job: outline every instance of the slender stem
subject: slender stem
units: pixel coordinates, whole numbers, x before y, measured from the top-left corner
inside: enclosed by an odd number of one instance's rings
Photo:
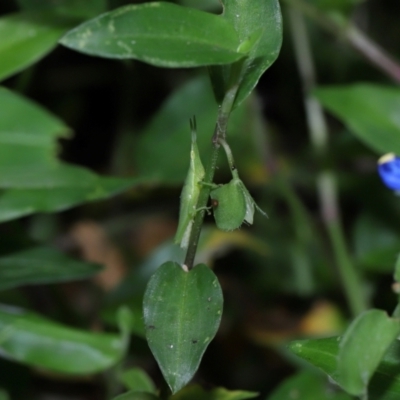
[[[333,203],[336,196],[331,196],[336,190],[336,184],[332,175],[328,170],[320,173],[318,180],[318,185],[321,199],[325,197],[325,200],[322,200],[323,216],[326,227],[335,258],[335,262],[338,268],[340,276],[349,305],[353,315],[356,316],[368,308],[365,294],[362,288],[362,283],[359,275],[348,252],[339,216],[333,213],[336,207]]]
[[[392,57],[376,43],[361,31],[353,24],[349,22],[344,23],[338,20],[331,18],[326,14],[320,11],[314,6],[304,0],[284,0],[285,2],[301,11],[305,15],[314,21],[321,27],[340,39],[346,40],[350,45],[374,65],[396,82],[400,84],[400,63]]]
[[[362,283],[353,264],[347,249],[341,224],[336,183],[333,173],[327,168],[323,168],[317,178],[317,187],[322,218],[327,230],[349,306],[354,316],[366,309],[366,300],[362,288]],[[297,64],[303,84],[307,122],[310,134],[310,140],[320,164],[328,157],[328,129],[322,108],[317,99],[310,94],[316,83],[316,76],[307,33],[303,17],[299,11],[292,7],[289,11],[289,15]]]
[[[196,209],[201,210],[196,213],[193,224],[190,236],[189,243],[185,258],[184,264],[189,271],[193,266],[205,213],[205,208],[206,208],[217,163],[220,146],[220,141],[225,139],[229,117],[232,110],[234,101],[238,90],[238,84],[235,84],[228,90],[220,107],[214,132],[212,139],[212,144],[213,144],[211,156],[206,168],[204,183],[200,192],[197,204]]]
[[[232,172],[233,171],[236,169],[232,152],[229,145],[228,144],[225,140],[221,138],[219,141],[219,142],[222,146],[223,147],[226,154],[229,166]]]
[[[378,44],[373,41],[354,25],[348,25],[346,32],[346,38],[352,46],[355,49],[373,64],[379,68],[395,81],[400,84],[400,66],[399,62],[386,53]]]

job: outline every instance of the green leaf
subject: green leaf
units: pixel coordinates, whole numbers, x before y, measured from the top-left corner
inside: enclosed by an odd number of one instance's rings
[[[212,11],[221,10],[221,5],[219,1],[217,0],[179,0],[179,3],[184,6],[188,7],[197,8],[206,11]]]
[[[10,399],[6,391],[5,391],[1,389],[0,390],[0,400],[8,400]]]
[[[203,75],[188,82],[178,89],[168,98],[154,117],[143,131],[133,151],[139,176],[145,177],[166,183],[180,184],[184,181],[189,165],[189,159],[186,155],[190,153],[190,135],[188,129],[189,118],[195,115],[198,122],[197,142],[200,154],[205,154],[205,149],[210,146],[209,135],[213,130],[217,114],[217,106],[213,98],[208,79]]]
[[[354,228],[353,235],[354,246],[355,250],[357,263],[367,270],[383,273],[391,273],[400,248],[400,241],[398,233],[376,219],[364,214],[362,214],[357,220]]]
[[[143,392],[134,391],[130,391],[126,393],[125,393],[114,398],[111,400],[155,400],[160,398],[154,395],[154,394]]]
[[[332,380],[342,386],[340,377],[337,368],[337,359],[339,352],[340,337],[334,337],[322,339],[314,339],[294,341],[290,343],[290,350],[303,359],[315,366],[321,369],[330,376]],[[400,397],[400,372],[399,368],[400,362],[400,344],[397,339],[391,345],[383,358],[369,384],[369,400],[398,400]]]
[[[224,388],[216,388],[210,391],[207,391],[197,385],[193,385],[186,387],[173,396],[171,396],[170,400],[243,400],[257,397],[258,393],[254,392],[244,391],[231,391]]]
[[[42,184],[42,188],[26,189],[11,189],[0,194],[0,222],[6,221],[39,212],[57,212],[62,211],[82,203],[105,199],[120,193],[140,184],[141,180],[137,179],[111,178],[95,176],[94,180],[85,180],[87,170],[82,168],[76,170],[81,170],[82,174],[73,174],[70,179],[68,175],[63,173],[66,171],[60,168],[60,180],[57,182],[57,175],[54,175],[49,186],[47,186],[48,179],[46,179],[46,175],[42,175],[42,182],[40,182],[40,174],[35,174],[33,178],[37,179],[35,184]],[[65,186],[61,188],[57,187],[57,184],[63,184],[61,177],[69,179],[71,184],[67,185],[64,181]],[[29,176],[26,176],[26,182],[29,187]],[[75,175],[76,181],[72,179]],[[79,186],[86,184],[86,187]],[[51,187],[53,183],[55,187]]]
[[[201,11],[169,3],[157,2],[151,2],[145,4],[124,6],[85,23],[70,31],[61,39],[60,43],[70,48],[87,54],[110,58],[125,59],[137,59],[161,67],[182,68],[231,63],[241,58],[245,55],[238,52],[239,41],[235,31],[229,22],[223,20],[217,16]]]
[[[62,121],[35,103],[3,87],[0,87],[0,151],[5,145],[23,146],[32,151],[38,151],[37,155],[41,156],[43,152],[56,152],[56,146],[55,139],[60,138],[66,138],[71,135],[70,128]],[[8,153],[2,151],[0,160],[3,162],[4,157],[7,157]],[[21,163],[24,159],[29,150],[26,150],[26,154],[17,161]],[[22,114],[25,118],[20,118]]]
[[[48,11],[53,13],[81,19],[86,19],[94,17],[101,13],[105,12],[107,3],[107,0],[87,0],[83,1],[79,0],[56,0],[58,1],[50,0],[18,0],[20,7],[25,10],[34,11]]]
[[[130,390],[142,392],[146,392],[156,394],[156,389],[154,383],[144,370],[137,368],[131,368],[131,369],[124,371],[121,375],[119,379],[124,386]]]
[[[393,87],[389,87],[380,85],[362,84],[339,86],[320,88],[314,93],[324,106],[345,124],[362,142],[373,150],[379,153],[393,152],[400,155],[400,120],[398,117],[398,110],[400,106],[400,89]]]
[[[295,399],[320,400],[349,400],[353,399],[346,393],[335,393],[332,389],[332,387],[327,384],[327,380],[316,374],[308,371],[303,371],[294,375],[287,379],[275,389],[273,393],[268,398],[268,400],[283,400],[295,398]]]
[[[165,378],[173,393],[177,392],[189,382],[197,370],[205,350],[217,332],[221,319],[223,304],[222,292],[217,278],[208,266],[201,263],[187,273],[179,264],[172,262],[165,262],[155,273],[149,281],[144,297],[143,305],[146,334],[149,346],[155,357]]]
[[[75,260],[54,249],[46,247],[37,247],[27,250],[25,250],[0,258],[0,290],[15,288],[19,286],[69,281],[74,280],[84,279],[97,273],[102,269],[101,265]]]
[[[400,333],[400,320],[396,320],[389,317],[386,312],[372,309],[360,314],[352,323],[346,331],[341,340],[339,348],[338,361],[338,371],[341,378],[341,384],[346,391],[354,395],[360,395],[367,392],[367,388],[369,381],[390,345]]]
[[[231,79],[240,81],[239,89],[234,103],[235,107],[239,106],[243,101],[252,91],[257,84],[262,75],[275,61],[278,57],[282,42],[282,20],[280,8],[278,0],[223,0],[224,11],[222,18],[229,22],[235,29],[239,38],[241,48],[249,53],[244,63],[218,67],[212,67],[210,70],[214,91],[218,102],[221,103],[224,95],[232,84]]]
[[[60,211],[84,202],[106,198],[125,190],[140,182],[136,179],[115,178],[101,177],[86,169],[59,162],[56,158],[56,141],[58,137],[66,137],[69,133],[69,129],[59,120],[35,104],[4,88],[0,88],[0,189],[8,189],[0,193],[0,222],[9,220],[37,212],[51,212]]]
[[[0,306],[0,351],[2,355],[12,360],[34,367],[42,368],[56,372],[70,374],[86,374],[95,373],[107,369],[119,361],[125,351],[126,339],[115,334],[95,333],[73,329],[51,321],[31,312],[14,307]]]
[[[0,80],[3,80],[23,70],[41,59],[54,48],[62,35],[73,26],[70,22],[64,20],[47,14],[35,13],[14,13],[0,18],[0,37],[2,38],[0,42]]]

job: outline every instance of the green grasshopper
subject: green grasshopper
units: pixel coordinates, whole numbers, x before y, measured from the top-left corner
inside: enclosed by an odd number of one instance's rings
[[[226,141],[221,139],[220,143],[223,147],[227,156],[232,175],[232,180],[227,184],[222,185],[208,184],[203,182],[205,171],[201,161],[196,139],[196,122],[194,117],[190,122],[192,140],[190,156],[190,165],[183,189],[182,188],[179,222],[178,228],[175,237],[175,243],[179,243],[182,248],[188,248],[189,241],[194,219],[197,211],[197,204],[202,185],[207,185],[212,188],[210,195],[212,202],[213,214],[218,228],[225,231],[230,231],[238,228],[244,223],[251,224],[253,223],[255,208],[266,217],[267,215],[255,202],[242,181],[239,177],[230,148]]]
[[[178,228],[175,237],[175,243],[179,243],[182,248],[187,248],[188,246],[194,219],[197,211],[196,207],[201,188],[201,183],[205,175],[205,171],[201,161],[196,139],[196,120],[194,118],[190,120],[191,138],[190,165],[182,191],[181,198],[179,220]]]

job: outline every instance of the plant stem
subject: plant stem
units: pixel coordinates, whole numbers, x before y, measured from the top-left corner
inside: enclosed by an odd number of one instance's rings
[[[396,82],[400,84],[400,63],[392,57],[376,43],[361,31],[353,24],[349,22],[341,22],[330,17],[326,14],[320,11],[314,6],[303,0],[284,0],[285,2],[301,11],[305,15],[311,19],[324,29],[328,31],[340,39],[344,39],[356,50],[374,65]]]
[[[353,264],[347,249],[340,221],[338,198],[335,179],[333,173],[325,166],[317,176],[317,187],[322,218],[327,230],[348,303],[354,317],[367,308],[366,299],[362,287],[362,283]],[[298,10],[292,7],[289,11],[290,22],[297,64],[303,84],[305,108],[311,143],[315,151],[318,161],[322,164],[323,160],[328,159],[328,129],[321,105],[316,98],[310,94],[316,83],[316,76],[307,33],[303,17]]]
[[[229,117],[233,107],[238,88],[238,84],[234,84],[226,93],[223,101],[219,109],[216,125],[212,139],[212,153],[206,168],[205,176],[203,181],[204,183],[200,192],[197,204],[196,209],[201,210],[196,213],[193,224],[190,236],[189,243],[185,258],[184,264],[188,270],[192,269],[196,253],[207,204],[217,164],[220,147],[220,139],[225,139]]]
[[[230,169],[233,171],[236,169],[232,152],[229,145],[228,144],[225,140],[221,138],[219,141],[219,142],[222,146],[224,148]]]

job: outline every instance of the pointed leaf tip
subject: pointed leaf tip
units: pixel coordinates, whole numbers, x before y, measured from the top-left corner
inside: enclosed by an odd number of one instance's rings
[[[202,357],[207,347],[217,332],[221,318],[223,306],[223,298],[221,288],[216,277],[209,267],[201,263],[186,273],[179,264],[172,262],[167,262],[160,266],[148,283],[143,302],[146,335],[150,349],[155,357],[165,378],[173,393],[175,393],[187,384],[192,378],[199,366]]]

